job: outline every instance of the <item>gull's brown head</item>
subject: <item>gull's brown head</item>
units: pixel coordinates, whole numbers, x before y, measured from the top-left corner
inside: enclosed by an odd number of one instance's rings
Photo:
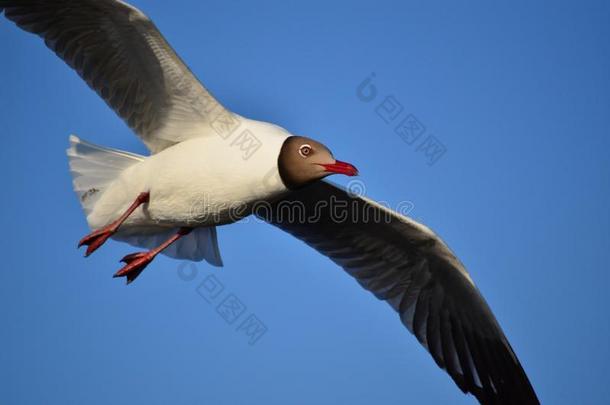
[[[278,162],[279,172],[283,182],[289,189],[297,189],[332,174],[343,174],[349,176],[356,176],[359,172],[353,165],[335,159],[333,155],[327,147],[320,143],[310,138],[299,136],[291,136],[285,140],[280,151]]]

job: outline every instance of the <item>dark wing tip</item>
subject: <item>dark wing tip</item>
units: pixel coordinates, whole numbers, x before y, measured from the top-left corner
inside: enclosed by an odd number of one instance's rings
[[[496,325],[489,329],[479,322],[474,324],[468,315],[458,310],[452,316],[446,315],[447,321],[440,324],[449,329],[442,333],[443,344],[454,350],[455,356],[450,356],[454,361],[448,362],[445,369],[462,391],[472,393],[481,404],[490,404],[507,405],[511,404],[534,405],[539,405],[539,401],[527,376],[500,328]]]
[[[539,401],[526,374],[487,304],[476,289],[467,294],[459,294],[460,284],[442,282],[440,278],[429,277],[425,283],[418,286],[419,291],[412,319],[412,331],[430,353],[438,366],[446,371],[462,391],[474,395],[481,404],[510,405],[508,404],[537,405]],[[467,288],[469,284],[462,284],[462,288]],[[423,269],[431,270],[425,265]]]

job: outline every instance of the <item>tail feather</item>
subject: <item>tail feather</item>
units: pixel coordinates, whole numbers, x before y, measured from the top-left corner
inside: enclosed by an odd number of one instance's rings
[[[78,196],[84,211],[87,217],[94,210],[96,202],[106,189],[129,167],[144,160],[144,156],[92,144],[72,135],[69,140],[70,146],[67,151],[70,169],[73,179],[74,189]],[[188,235],[182,238],[162,252],[170,257],[195,261],[205,260],[215,266],[222,266],[222,261],[218,247],[216,227],[197,228]],[[125,229],[119,228],[119,232],[112,238],[141,248],[150,249],[158,246],[172,235],[177,230],[152,226],[147,228],[131,229]]]
[[[72,134],[69,139],[70,145],[67,151],[70,169],[73,179],[73,183],[74,189],[80,200],[84,211],[87,216],[91,213],[96,202],[104,189],[111,183],[126,169],[134,164],[144,160],[143,156],[113,149],[101,147],[85,141]]]

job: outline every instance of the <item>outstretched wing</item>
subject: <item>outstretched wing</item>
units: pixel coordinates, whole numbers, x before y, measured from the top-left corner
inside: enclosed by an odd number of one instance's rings
[[[510,345],[490,309],[463,266],[445,244],[427,227],[385,208],[366,198],[350,195],[344,190],[325,182],[317,182],[309,187],[292,193],[280,200],[255,211],[259,217],[300,239],[345,269],[363,287],[380,299],[386,301],[398,312],[403,323],[430,353],[437,364],[449,374],[462,391],[473,393],[482,404],[539,404],[536,394]]]
[[[74,69],[141,138],[150,150],[154,153],[183,140],[209,133],[211,121],[225,110],[194,76],[166,41],[150,19],[139,10],[122,1],[114,0],[0,0],[0,14],[4,8],[5,16],[23,29],[41,36],[48,47]]]

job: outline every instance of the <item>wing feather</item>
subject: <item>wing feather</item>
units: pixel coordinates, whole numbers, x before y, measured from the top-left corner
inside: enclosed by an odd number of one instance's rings
[[[23,29],[38,35],[44,39],[45,44],[79,74],[84,80],[136,133],[153,153],[184,140],[213,133],[211,125],[215,117],[226,111],[203,86],[181,60],[148,17],[139,10],[122,1],[114,0],[0,0],[0,13],[3,9],[5,16]]]
[[[272,203],[271,209],[267,210],[263,219],[302,240],[341,266],[362,286],[380,299],[385,300],[397,311],[403,323],[430,353],[437,365],[448,373],[462,391],[472,393],[483,404],[540,404],[524,371],[490,309],[463,266],[442,240],[426,227],[387,209],[366,198],[354,196],[327,182],[319,182]],[[305,215],[285,216],[287,206],[304,210]],[[336,207],[347,207],[347,215],[336,215]],[[366,215],[372,210],[374,215]]]

